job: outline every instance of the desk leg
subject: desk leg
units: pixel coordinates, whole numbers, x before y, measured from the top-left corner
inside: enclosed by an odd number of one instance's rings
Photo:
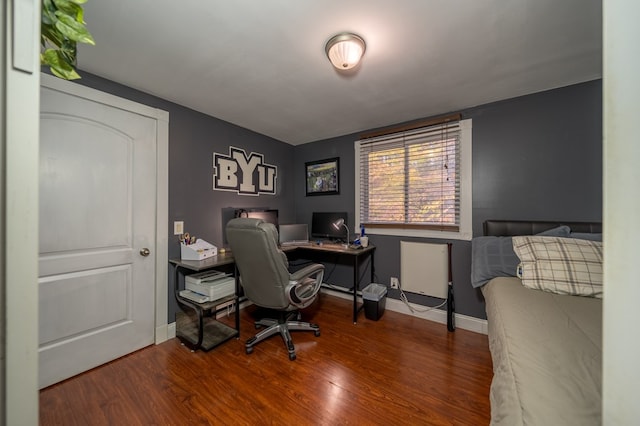
[[[375,275],[374,270],[375,272],[374,266],[375,262],[374,261],[374,257],[375,251],[371,251],[370,258],[371,258],[370,267],[370,283],[374,283],[374,277]]]
[[[239,302],[240,298],[239,294],[240,290],[239,278],[239,274],[237,266],[234,261],[234,268],[235,290],[235,324],[237,332],[237,339],[241,338],[240,337],[240,309]]]
[[[358,281],[359,274],[358,272],[359,268],[359,264],[358,260],[359,256],[354,256],[354,264],[353,266],[354,270],[354,274],[353,281],[354,279],[353,288],[353,324],[357,324],[358,309],[357,292],[359,288],[359,279]]]
[[[204,313],[201,309],[194,305],[186,302],[179,297],[179,273],[181,268],[179,265],[175,265],[175,270],[174,293],[178,304],[194,310],[197,316],[197,326],[198,330],[197,341],[195,344],[187,340],[189,339],[179,339],[187,346],[193,351],[197,350],[201,347],[204,337]]]

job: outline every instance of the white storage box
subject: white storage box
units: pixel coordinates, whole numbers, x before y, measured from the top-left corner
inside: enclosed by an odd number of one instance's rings
[[[195,243],[188,245],[181,243],[181,260],[203,260],[207,258],[212,257],[217,255],[217,247],[199,238]]]
[[[227,274],[223,274],[217,271],[210,271],[206,272],[186,276],[185,281],[185,289],[201,294],[207,297],[208,301],[212,301],[235,294],[235,278]]]

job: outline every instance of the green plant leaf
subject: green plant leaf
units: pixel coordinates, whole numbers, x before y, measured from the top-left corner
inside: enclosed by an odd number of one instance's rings
[[[44,53],[41,54],[41,64],[49,66],[52,73],[58,77],[63,79],[70,80],[81,78],[72,65],[68,63],[62,55],[60,51],[52,49],[46,49]]]
[[[42,0],[42,17],[41,19],[43,24],[52,25],[57,21],[57,17],[55,15],[56,8],[52,1],[53,0]]]
[[[47,42],[52,45],[59,47],[62,47],[63,39],[58,31],[52,25],[42,24],[41,27],[41,41],[42,47],[47,48]]]
[[[57,10],[56,15],[58,19],[54,26],[65,36],[74,41],[95,45],[95,42],[92,36],[83,24],[78,22],[69,16]]]
[[[77,64],[77,45],[74,41],[66,40],[65,42],[59,50],[60,53],[67,63],[68,63],[75,67]]]
[[[52,0],[42,0],[42,8],[43,12],[46,11],[51,14],[54,14],[56,8]]]
[[[49,67],[52,73],[57,77],[69,80],[81,78],[75,69],[77,61],[77,42],[95,45],[95,41],[85,26],[84,13],[82,6],[88,0],[41,0],[42,7],[41,20],[41,64]]]
[[[68,0],[53,0],[54,3],[58,10],[73,18],[76,21],[84,24],[83,17],[83,11],[82,7]]]

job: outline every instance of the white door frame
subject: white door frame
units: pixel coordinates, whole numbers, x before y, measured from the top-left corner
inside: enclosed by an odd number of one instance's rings
[[[103,92],[45,74],[41,74],[41,85],[50,89],[57,90],[79,97],[89,99],[157,120],[157,153],[156,196],[156,245],[153,249],[156,255],[155,276],[155,333],[154,337],[156,345],[168,339],[168,199],[168,134],[169,112],[144,105]]]
[[[0,5],[0,69],[0,85],[4,86],[0,93],[0,159],[4,173],[0,180],[0,201],[3,211],[0,215],[0,257],[0,287],[3,291],[0,325],[4,328],[0,333],[1,357],[2,400],[0,404],[0,424],[38,425],[38,417],[38,307],[37,279],[38,261],[38,213],[39,79],[39,50],[40,0],[10,0]]]

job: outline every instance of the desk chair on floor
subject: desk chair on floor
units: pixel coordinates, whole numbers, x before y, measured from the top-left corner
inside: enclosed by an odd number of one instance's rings
[[[228,241],[240,275],[241,284],[248,299],[258,306],[278,311],[279,319],[261,319],[255,323],[256,328],[267,327],[246,341],[245,347],[248,354],[252,353],[256,344],[277,333],[281,335],[288,350],[290,360],[296,360],[295,349],[289,331],[313,331],[316,337],[320,335],[320,330],[318,325],[300,321],[299,309],[309,306],[316,298],[321,286],[324,272],[324,264],[311,264],[294,273],[289,273],[287,256],[277,247],[278,235],[275,226],[260,219],[246,218],[236,218],[228,222],[226,229]]]

